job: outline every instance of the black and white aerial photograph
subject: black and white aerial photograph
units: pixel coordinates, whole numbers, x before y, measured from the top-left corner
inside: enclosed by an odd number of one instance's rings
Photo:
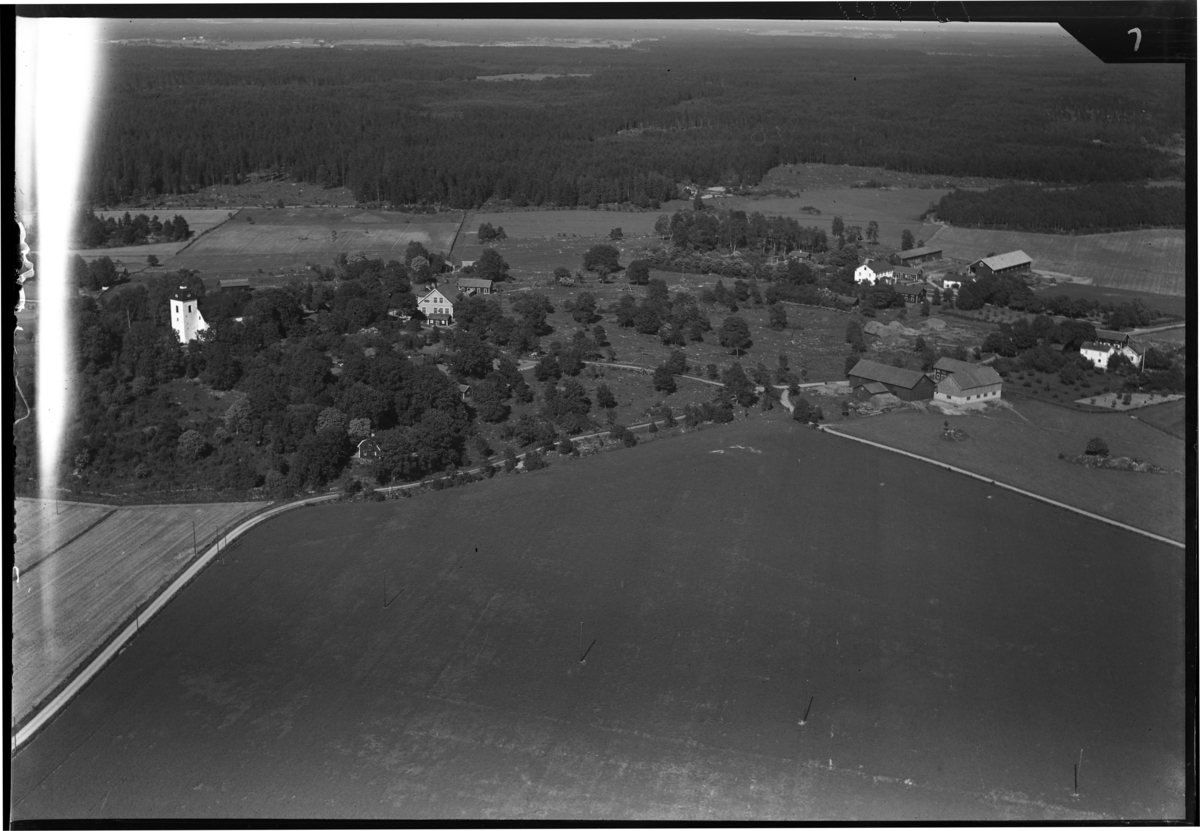
[[[1196,3],[1149,0],[1131,3],[844,2],[752,5],[736,20],[737,5],[129,6],[106,18],[104,5],[14,7],[14,195],[6,297],[11,356],[6,545],[11,573],[7,826],[572,823],[999,824],[1196,823]]]

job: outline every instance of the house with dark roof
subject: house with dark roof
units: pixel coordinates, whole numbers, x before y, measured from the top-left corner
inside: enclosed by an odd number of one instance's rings
[[[1094,340],[1097,342],[1110,344],[1118,347],[1126,345],[1129,341],[1130,337],[1128,333],[1124,333],[1114,330],[1095,328],[1096,335]]]
[[[915,265],[933,260],[941,259],[942,249],[928,246],[915,248],[899,252],[897,255],[902,265],[908,266]]]
[[[847,375],[852,392],[875,381],[883,385],[888,392],[905,401],[926,400],[933,398],[935,387],[934,380],[924,373],[883,364],[868,360],[861,359],[850,371]]]
[[[493,281],[489,279],[463,277],[458,279],[456,284],[459,292],[466,296],[470,296],[474,294],[490,295],[493,291]]]
[[[976,403],[1000,399],[1002,390],[1002,380],[999,374],[989,366],[976,364],[964,369],[958,369],[942,378],[937,384],[934,399],[957,404]]]
[[[922,283],[910,283],[908,284],[898,284],[894,287],[897,294],[901,295],[907,304],[915,304],[925,302],[927,298],[927,289]]]
[[[970,269],[977,278],[989,275],[1014,274],[1028,274],[1032,265],[1032,259],[1020,249],[1002,254],[992,256],[978,260],[970,265]]]

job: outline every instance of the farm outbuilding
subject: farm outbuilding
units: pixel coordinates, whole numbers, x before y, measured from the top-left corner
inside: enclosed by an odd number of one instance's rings
[[[948,357],[941,357],[934,365],[932,372],[932,376],[935,381],[940,381],[947,376],[959,371],[971,370],[981,365]]]
[[[471,278],[460,278],[457,282],[457,287],[460,293],[469,296],[476,294],[490,295],[493,291],[493,281],[489,279]]]
[[[971,264],[970,268],[973,274],[977,277],[1006,274],[1028,274],[1032,265],[1032,259],[1021,250],[1009,252],[984,258]]]
[[[848,372],[848,379],[852,391],[875,382],[883,385],[889,393],[894,394],[903,401],[928,400],[933,398],[935,387],[934,380],[924,373],[862,359]]]
[[[915,248],[903,251],[897,253],[902,265],[911,266],[930,261],[940,259],[942,254],[942,248],[925,247]]]
[[[378,458],[381,452],[378,443],[372,438],[365,438],[358,443],[356,452],[354,458],[362,460],[373,460]]]
[[[899,284],[895,286],[895,291],[903,297],[904,301],[908,304],[915,304],[925,302],[928,296],[927,288],[922,284],[917,283],[913,284]]]
[[[1100,328],[1096,328],[1094,341],[1101,343],[1105,343],[1120,347],[1126,345],[1129,341],[1129,334],[1113,330],[1109,330]]]
[[[973,365],[967,369],[959,369],[944,377],[938,382],[935,393],[935,399],[957,404],[974,403],[989,400],[996,400],[1001,397],[1002,379],[996,371],[989,366]]]

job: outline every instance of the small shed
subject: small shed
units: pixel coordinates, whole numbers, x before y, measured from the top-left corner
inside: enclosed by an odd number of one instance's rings
[[[364,460],[374,460],[379,457],[381,450],[374,438],[364,438],[358,444],[354,458]]]

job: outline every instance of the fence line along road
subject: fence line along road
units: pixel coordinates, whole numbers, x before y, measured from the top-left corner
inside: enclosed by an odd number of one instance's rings
[[[1036,493],[1022,489],[940,461],[859,437],[837,431],[826,425],[819,425],[822,431],[836,436],[865,444],[919,460],[947,470],[974,478],[979,480],[1081,515],[1097,520],[1182,549],[1187,548],[1185,543],[1081,509]]]
[[[11,751],[15,750],[28,741],[44,726],[112,660],[138,632],[142,623],[146,623],[208,565],[217,556],[218,550],[225,550],[229,542],[236,539],[258,524],[293,509],[338,499],[342,494],[334,493],[312,497],[272,508],[248,518],[217,540],[183,572],[179,575],[103,649],[84,665],[65,687],[39,710],[11,739]]]

